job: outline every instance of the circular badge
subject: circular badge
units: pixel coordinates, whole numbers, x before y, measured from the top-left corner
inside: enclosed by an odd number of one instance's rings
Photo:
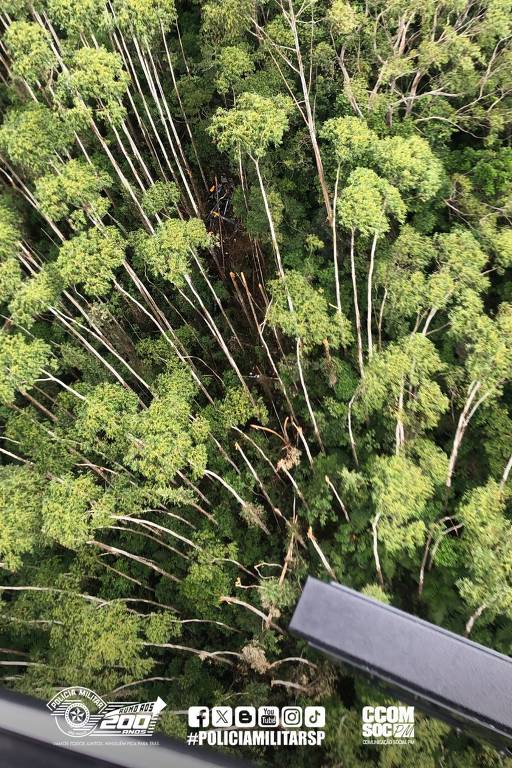
[[[78,702],[69,705],[66,710],[64,717],[67,724],[72,728],[80,728],[88,724],[90,713],[88,708],[82,703]]]
[[[106,702],[92,690],[84,687],[77,686],[65,689],[56,694],[47,705],[51,712],[60,731],[68,737],[79,738],[85,738],[94,731],[102,717],[101,712],[105,710]]]

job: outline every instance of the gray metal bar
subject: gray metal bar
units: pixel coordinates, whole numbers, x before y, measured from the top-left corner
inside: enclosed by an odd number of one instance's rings
[[[402,700],[452,724],[470,731],[502,748],[512,748],[512,659],[508,657],[398,609],[369,598],[351,589],[335,583],[326,583],[310,577],[307,581],[289,627],[291,632],[306,639],[312,646],[380,681],[397,693]]]
[[[73,739],[69,739],[69,746],[63,747],[54,744],[65,738],[57,729],[49,712],[41,701],[4,689],[0,689],[0,767],[5,768],[239,768],[250,768],[249,764],[209,750],[203,747],[188,747],[181,743],[173,741],[157,733],[150,737],[150,741],[158,741],[160,745],[123,745],[101,744],[102,740],[112,740],[111,736],[101,738],[94,734],[94,744],[73,744]]]

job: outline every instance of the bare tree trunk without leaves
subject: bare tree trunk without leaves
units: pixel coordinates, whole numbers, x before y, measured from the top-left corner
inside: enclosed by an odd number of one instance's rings
[[[373,354],[372,320],[372,300],[373,280],[373,276],[375,260],[375,253],[377,242],[377,234],[375,234],[372,243],[370,257],[370,262],[367,281],[367,328],[368,350],[368,359],[370,360]]]
[[[357,340],[358,362],[362,379],[364,376],[363,347],[362,341],[361,324],[357,287],[357,279],[355,265],[355,235],[354,230],[351,230],[350,255],[354,305],[356,329]]]
[[[338,313],[341,315],[342,311],[341,302],[341,296],[339,276],[339,271],[337,245],[336,218],[336,210],[337,204],[340,169],[338,166],[335,185],[333,205],[332,226],[333,254],[333,259],[335,279],[336,303]]]
[[[481,397],[473,404],[474,399],[481,388],[481,381],[474,381],[470,386],[464,407],[460,415],[451,453],[449,461],[446,483],[446,487],[450,489],[454,470],[461,443],[470,420],[482,402],[492,394],[488,392]]]
[[[482,614],[487,607],[488,607],[488,603],[482,603],[477,609],[470,617],[466,625],[464,635],[468,637],[472,630],[475,623]]]
[[[292,0],[288,0],[288,5],[289,11],[284,15],[287,21],[293,34],[295,50],[297,60],[299,76],[304,99],[304,104],[306,112],[306,120],[314,155],[317,168],[318,177],[326,210],[328,222],[331,223],[333,214],[329,193],[325,179],[324,169],[317,138],[315,122],[312,110],[309,89],[306,79],[297,27],[297,21]]]
[[[511,455],[504,470],[502,478],[500,484],[500,489],[502,492],[508,480],[510,473],[512,469],[512,455]]]
[[[372,521],[373,551],[376,569],[379,583],[382,588],[384,587],[384,581],[380,561],[378,550],[378,523],[381,515],[380,511]]]

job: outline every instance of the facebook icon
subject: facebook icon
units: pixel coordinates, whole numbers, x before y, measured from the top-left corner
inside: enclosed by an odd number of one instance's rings
[[[202,707],[189,707],[188,712],[188,723],[189,727],[198,728],[206,728],[209,724],[209,709],[206,707]]]

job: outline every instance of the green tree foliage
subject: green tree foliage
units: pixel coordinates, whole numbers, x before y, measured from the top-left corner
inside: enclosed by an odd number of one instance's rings
[[[55,158],[55,153],[63,151],[71,144],[71,136],[68,128],[59,118],[57,114],[41,103],[29,103],[21,107],[14,107],[6,114],[5,119],[0,128],[0,148],[14,165],[33,176],[46,172]]]
[[[511,477],[512,473],[512,152],[510,148],[512,16],[506,0],[476,3],[228,0],[3,0],[0,18],[0,555],[0,683],[48,699],[64,685],[88,685],[109,699],[166,700],[169,713],[159,723],[172,737],[185,738],[187,706],[323,704],[327,710],[326,743],[317,748],[238,750],[261,766],[477,768],[508,764],[493,750],[417,712],[415,745],[362,745],[360,711],[365,704],[391,703],[371,684],[362,684],[306,648],[286,628],[307,574],[340,581],[383,603],[402,608],[508,654],[512,629]]]
[[[41,374],[42,369],[47,365],[51,353],[48,345],[40,339],[27,340],[21,333],[8,334],[4,330],[0,336],[0,398],[3,403],[8,403],[12,401],[18,388],[30,388]]]
[[[180,195],[178,186],[173,182],[168,182],[157,181],[149,189],[144,192],[142,199],[142,206],[145,212],[149,215],[153,215],[168,211],[173,209],[179,201]]]
[[[53,539],[63,546],[72,549],[77,548],[88,540],[91,534],[90,519],[92,512],[91,507],[99,496],[100,490],[90,475],[85,475],[76,478],[69,476],[56,479],[50,483],[41,509],[43,534]]]
[[[434,196],[440,188],[442,180],[442,165],[434,155],[427,142],[419,136],[413,136],[406,138],[396,136],[380,140],[375,149],[375,155],[377,164],[380,170],[392,183],[396,185],[403,195],[424,202]]]
[[[232,42],[244,36],[249,25],[253,9],[253,0],[220,0],[220,2],[214,2],[210,1],[204,3],[202,10],[202,16],[203,32],[207,40],[215,44]]]
[[[365,120],[352,116],[341,117],[326,120],[322,127],[321,136],[332,143],[336,159],[339,164],[345,166],[355,166],[360,165],[365,166],[373,156],[375,148],[379,140],[375,132],[369,128]]]
[[[457,584],[462,597],[472,611],[481,609],[483,613],[482,620],[489,622],[497,615],[504,614],[509,616],[512,610],[512,593],[511,570],[512,560],[510,520],[504,515],[509,495],[492,479],[486,486],[477,488],[470,492],[462,504],[458,513],[464,525],[464,537],[468,555],[468,575],[461,578]]]
[[[398,344],[390,344],[385,351],[375,354],[366,370],[357,402],[365,415],[372,413],[384,414],[402,419],[413,433],[436,426],[440,417],[448,409],[448,400],[435,379],[444,368],[433,342],[419,333],[403,338]]]
[[[221,544],[211,536],[205,536],[200,539],[201,547],[194,556],[192,564],[185,579],[180,588],[183,595],[187,601],[197,612],[202,617],[213,617],[218,613],[219,599],[230,590],[229,558],[236,557],[236,545],[232,544],[226,545]],[[207,594],[207,600],[203,599]]]
[[[45,312],[58,298],[62,286],[59,274],[51,266],[46,269],[42,269],[35,277],[25,280],[22,284],[18,284],[9,305],[9,310],[12,321],[21,326],[30,327],[41,313]]]
[[[138,0],[115,0],[113,7],[117,25],[124,32],[133,34],[142,40],[159,35],[162,28],[167,32],[177,18],[174,0],[147,0],[143,3]]]
[[[49,640],[51,662],[55,672],[48,670],[47,674],[54,683],[56,670],[59,675],[69,675],[74,668],[81,667],[84,684],[110,690],[118,684],[129,678],[136,679],[148,673],[152,666],[151,660],[143,657],[143,641],[140,630],[140,622],[137,616],[129,613],[125,605],[121,603],[114,603],[101,608],[80,600],[65,600],[55,611],[57,624],[52,627]]]
[[[234,91],[238,90],[245,76],[253,72],[254,68],[254,64],[250,53],[246,50],[238,46],[226,46],[221,49],[218,62],[218,74],[216,80],[216,87],[221,94],[225,94],[231,89]]]
[[[365,237],[384,234],[389,228],[388,214],[394,214],[399,221],[404,221],[406,210],[405,205],[398,190],[371,170],[361,167],[352,172],[349,177],[347,185],[338,203],[338,211],[341,224],[348,229],[358,232]]]
[[[0,258],[3,260],[16,255],[17,249],[21,234],[19,223],[19,218],[8,204],[7,200],[3,201],[0,197]]]
[[[55,57],[51,49],[49,33],[38,24],[24,21],[15,21],[7,29],[5,35],[5,42],[13,61],[12,73],[31,85],[35,85],[38,80],[45,80],[49,75],[56,62]]]
[[[208,422],[200,418],[190,421],[191,413],[191,402],[195,392],[195,387],[186,371],[162,375],[158,382],[158,393],[147,410],[141,414],[134,424],[132,442],[127,455],[128,464],[158,484],[165,485],[171,484],[179,470],[188,470],[193,478],[202,477],[205,468],[207,455],[205,442],[209,429]]]
[[[89,294],[100,296],[108,292],[116,269],[122,264],[125,252],[125,243],[118,230],[113,227],[108,227],[102,230],[91,228],[71,238],[63,244],[60,249],[56,265],[66,285],[81,283]]]
[[[189,270],[193,254],[197,249],[209,247],[210,239],[203,222],[198,219],[191,219],[184,221],[176,219],[169,219],[160,225],[153,236],[147,236],[142,233],[136,238],[135,249],[139,257],[155,275],[164,278],[180,288],[183,284],[185,276]]]
[[[281,99],[264,97],[254,93],[242,93],[238,100],[236,108],[231,110],[218,109],[211,122],[211,133],[221,151],[241,151],[257,158],[262,157],[271,146],[279,145],[288,126],[286,103]]]
[[[329,311],[328,303],[321,292],[312,288],[305,277],[299,272],[289,270],[285,282],[275,280],[271,285],[273,302],[268,313],[268,321],[279,327],[285,334],[297,338],[302,338],[307,347],[327,343],[334,348],[341,346],[347,346],[352,337],[350,325],[346,318]],[[291,296],[294,309],[290,310],[287,296]]]
[[[433,486],[430,480],[409,460],[401,456],[376,458],[371,479],[373,500],[376,513],[379,519],[379,534],[387,549],[393,556],[404,551],[411,553],[423,543],[426,529],[425,520],[427,502],[433,492]]]
[[[106,12],[104,0],[81,0],[78,4],[68,0],[48,0],[47,5],[49,17],[53,23],[77,44],[82,34],[102,31],[110,27],[110,18]]]
[[[44,485],[43,479],[27,465],[22,466],[9,465],[1,467],[0,504],[2,512],[2,520],[0,530],[0,550],[2,554],[3,566],[13,572],[22,565],[23,555],[37,548],[41,530],[41,495]]]
[[[96,48],[84,47],[74,52],[71,68],[64,73],[59,80],[59,89],[63,96],[68,95],[80,104],[84,103],[88,106],[95,107],[100,104],[97,113],[99,117],[111,117],[117,120],[125,113],[119,104],[128,86],[129,76],[123,67],[122,57],[102,47]]]
[[[106,214],[110,206],[110,201],[101,192],[111,186],[111,179],[107,173],[89,164],[83,159],[69,161],[60,169],[58,174],[47,174],[38,178],[36,182],[36,196],[39,202],[41,210],[46,216],[57,221],[66,217],[74,229],[83,228],[87,221],[86,217],[90,217],[93,221],[102,219]]]
[[[130,427],[130,422],[136,415],[138,408],[137,398],[133,392],[124,388],[117,383],[103,382],[90,389],[85,400],[78,403],[75,410],[76,414],[75,429],[77,438],[85,450],[95,453],[104,453],[117,459],[122,460],[126,454],[129,443],[128,431]]]

